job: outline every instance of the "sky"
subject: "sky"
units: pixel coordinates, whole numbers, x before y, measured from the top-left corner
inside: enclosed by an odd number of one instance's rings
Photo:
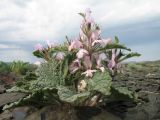
[[[160,48],[160,0],[0,0],[0,61],[5,61],[22,60],[32,62],[39,60],[31,54],[34,49],[34,44],[40,43],[45,45],[47,40],[57,43],[62,43],[65,39],[66,34],[70,39],[74,39],[78,35],[79,31],[80,24],[83,19],[76,13],[83,12],[87,8],[91,8],[93,17],[100,26],[102,31],[102,38],[114,38],[114,36],[118,36],[121,42],[133,50],[142,54],[142,56],[134,59],[129,59],[132,61],[143,61],[160,60],[160,53],[159,55]]]

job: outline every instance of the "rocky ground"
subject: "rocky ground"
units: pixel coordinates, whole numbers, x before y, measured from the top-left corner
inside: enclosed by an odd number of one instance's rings
[[[124,67],[123,72],[125,74],[122,74],[116,77],[115,80],[114,84],[118,86],[127,86],[132,90],[136,92],[137,92],[139,101],[139,103],[134,107],[127,109],[127,111],[119,111],[120,115],[123,120],[160,120],[160,61],[153,61],[155,62],[150,62],[132,63],[126,64],[122,67]]]
[[[14,101],[25,95],[21,93],[5,93],[6,89],[10,87],[14,82],[16,77],[12,75],[8,75],[0,74],[0,120],[25,120],[23,119],[30,120],[160,120],[160,61],[154,61],[152,62],[129,63],[123,65],[122,72],[123,74],[118,75],[115,79],[113,84],[116,86],[127,86],[132,90],[136,92],[138,96],[138,103],[134,103],[127,101],[119,101],[110,103],[103,107],[103,109],[97,108],[74,108],[66,109],[66,105],[62,108],[60,108],[56,106],[48,106],[39,110],[36,109],[30,106],[28,106],[17,108],[11,111],[2,111],[2,108],[4,104]]]

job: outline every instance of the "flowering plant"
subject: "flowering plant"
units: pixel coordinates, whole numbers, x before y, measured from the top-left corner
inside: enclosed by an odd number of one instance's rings
[[[47,47],[43,47],[41,44],[37,44],[33,53],[36,56],[45,60],[45,62],[41,64],[36,72],[37,76],[38,76],[37,80],[27,82],[27,84],[19,86],[14,87],[9,91],[22,91],[28,93],[28,95],[25,99],[21,99],[18,103],[10,105],[11,106],[17,106],[19,102],[27,103],[25,102],[31,99],[35,99],[38,94],[43,102],[49,104],[53,104],[56,100],[56,104],[67,103],[76,106],[95,106],[109,101],[121,99],[135,99],[135,94],[131,91],[124,87],[114,87],[112,84],[112,80],[115,75],[119,72],[121,66],[120,62],[132,57],[141,55],[133,51],[122,44],[121,45],[117,36],[113,41],[111,38],[103,39],[101,35],[101,30],[99,26],[95,22],[91,15],[91,10],[87,9],[84,13],[79,13],[83,18],[82,22],[80,26],[80,31],[79,35],[75,40],[71,40],[66,36],[67,42],[60,45],[56,45],[47,41]],[[127,51],[127,54],[124,52]],[[38,105],[43,106],[44,105]]]

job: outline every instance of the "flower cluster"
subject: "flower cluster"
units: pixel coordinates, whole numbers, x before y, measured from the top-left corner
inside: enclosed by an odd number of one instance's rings
[[[94,21],[94,20],[91,15],[91,10],[89,9],[87,9],[83,15],[83,13],[79,13],[83,16],[83,21],[82,21],[80,29],[79,38],[71,42],[68,48],[69,51],[75,50],[79,50],[78,51],[76,55],[76,58],[70,66],[70,72],[73,73],[82,68],[85,70],[82,74],[86,75],[86,77],[92,77],[94,72],[96,72],[98,68],[99,69],[103,72],[106,70],[102,64],[102,60],[106,58],[106,56],[103,51],[102,53],[101,51],[96,52],[96,48],[99,47],[103,47],[107,45],[112,43],[112,39],[110,38],[106,39],[102,39],[101,36],[101,31],[99,27]],[[109,62],[108,66],[111,71],[116,65],[115,58],[115,51],[113,48],[112,52],[113,51],[111,60],[109,60]],[[96,61],[96,66],[92,64]]]
[[[81,72],[81,75],[85,75],[85,77],[91,78],[97,70],[99,70],[103,73],[106,69],[107,70],[112,74],[110,75],[115,75],[120,66],[120,64],[119,63],[128,58],[136,56],[140,56],[140,54],[136,53],[134,53],[124,54],[122,50],[132,51],[123,45],[119,44],[119,40],[116,36],[114,41],[110,38],[104,39],[101,36],[101,30],[99,26],[96,23],[91,15],[91,13],[92,13],[90,9],[85,9],[87,10],[83,13],[79,13],[83,18],[80,28],[79,37],[73,40],[68,40],[68,36],[67,39],[68,43],[63,45],[58,45],[54,44],[49,41],[47,41],[47,48],[43,47],[40,43],[35,46],[35,50],[34,55],[38,57],[43,58],[47,61],[52,60],[50,59],[54,58],[59,61],[65,61],[67,55],[76,53],[76,55],[71,61],[68,65],[68,69],[70,74],[74,74],[79,71]]]
[[[52,53],[52,49],[53,49],[58,46],[58,45],[54,43],[49,41],[50,40],[46,40],[47,46],[48,47],[45,47],[39,43],[35,45],[35,50],[34,55],[36,55],[38,57],[43,58],[47,61],[51,59],[52,59],[53,56],[56,60],[60,61],[64,59],[65,54],[62,52],[57,52],[53,54]]]

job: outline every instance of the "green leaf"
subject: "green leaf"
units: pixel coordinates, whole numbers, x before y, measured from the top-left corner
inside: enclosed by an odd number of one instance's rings
[[[71,104],[75,106],[79,106],[84,105],[85,101],[89,98],[90,94],[90,92],[76,93],[78,92],[73,91],[68,88],[64,86],[59,86],[58,89],[58,93],[60,100]]]
[[[133,53],[130,53],[125,56],[118,61],[121,62],[125,60],[133,57],[138,57],[142,55],[136,52],[131,52]]]
[[[131,91],[126,87],[116,86],[112,86],[111,89],[112,94],[111,95],[108,100],[109,101],[114,101],[117,100],[115,101],[120,100],[135,100],[136,98],[136,94],[132,91]]]
[[[29,105],[34,106],[38,108],[40,108],[47,105],[57,104],[61,104],[61,102],[59,100],[57,93],[57,89],[53,88],[43,88],[45,89],[41,89],[37,91],[35,91],[31,94],[30,94],[27,96],[18,100],[17,102],[14,102],[8,105],[6,105],[3,107],[3,111],[4,110],[20,106],[24,106]]]
[[[63,74],[60,69],[60,64],[57,62],[59,61],[57,61],[53,59],[54,60],[51,60],[46,63],[42,63],[40,67],[36,70],[36,73],[38,77],[37,80],[32,82],[31,85],[33,89],[37,89],[45,87],[56,87],[58,85],[64,85],[65,83],[64,84],[64,79],[62,74]]]
[[[38,50],[36,51],[35,52],[34,50],[33,55],[39,58],[44,58],[44,53]]]
[[[104,51],[108,50],[109,49],[124,49],[130,51],[132,50],[126,47],[127,46],[120,44],[114,43],[112,44],[108,44],[104,47],[98,49],[97,48],[95,52]]]
[[[115,43],[119,44],[117,43],[119,43],[119,39],[116,35],[115,38]]]
[[[84,13],[77,13],[80,15],[81,15],[84,19],[85,15]]]
[[[89,91],[97,91],[103,94],[104,95],[109,95],[112,93],[110,92],[112,83],[111,78],[108,72],[105,71],[104,73],[98,72],[96,72],[92,78],[88,80],[86,80],[88,84],[87,85],[87,89],[88,87]]]

